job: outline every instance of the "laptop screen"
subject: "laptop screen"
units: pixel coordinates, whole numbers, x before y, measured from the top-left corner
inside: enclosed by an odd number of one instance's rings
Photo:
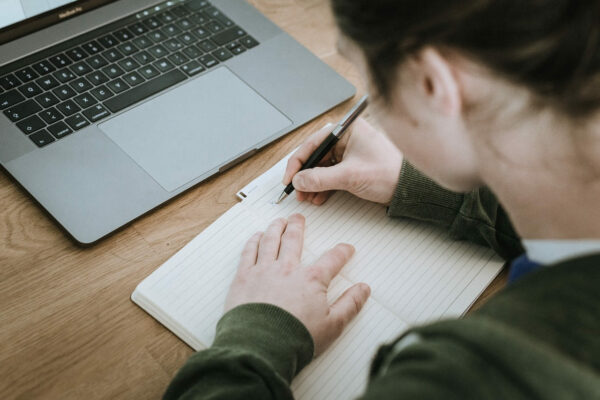
[[[115,1],[116,0],[0,0],[0,44],[14,39],[43,28],[102,5]]]

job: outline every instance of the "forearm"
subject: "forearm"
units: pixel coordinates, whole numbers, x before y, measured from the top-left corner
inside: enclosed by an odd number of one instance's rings
[[[313,344],[311,336],[303,325],[289,313],[275,306],[263,304],[247,304],[235,308],[224,315],[217,326],[215,341],[211,347],[192,356],[177,374],[165,393],[164,399],[266,399],[293,399],[289,385],[294,376],[312,360]]]
[[[486,188],[480,188],[467,193],[456,193],[443,188],[422,174],[406,161],[402,165],[401,173],[398,184],[387,214],[392,217],[406,217],[433,223],[448,229],[451,237],[455,239],[464,239],[491,247],[500,255],[506,259],[512,258],[523,252],[519,238],[512,225],[507,215],[491,191]]]

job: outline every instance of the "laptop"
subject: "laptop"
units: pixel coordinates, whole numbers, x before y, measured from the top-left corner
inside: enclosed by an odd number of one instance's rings
[[[269,143],[302,125],[354,95],[354,87],[243,0],[174,0],[163,2],[147,0],[1,0],[0,5],[0,164],[79,244],[91,244],[191,187],[250,156]]]

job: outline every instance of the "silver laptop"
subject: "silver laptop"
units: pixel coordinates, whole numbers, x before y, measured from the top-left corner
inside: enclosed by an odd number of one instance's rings
[[[90,244],[198,183],[248,157],[266,145],[354,95],[355,88],[243,0],[175,0],[163,2],[144,0],[0,0],[0,163],[78,243]]]

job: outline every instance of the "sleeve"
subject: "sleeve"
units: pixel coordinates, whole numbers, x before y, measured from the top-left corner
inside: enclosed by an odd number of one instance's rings
[[[169,386],[164,396],[164,400],[179,399],[185,400],[198,399],[214,400],[219,399],[237,400],[260,399],[294,399],[289,384],[293,378],[311,361],[314,351],[314,345],[311,335],[302,323],[283,309],[269,304],[245,304],[232,309],[222,317],[217,326],[216,336],[213,345],[208,349],[194,354],[179,371]]]
[[[456,193],[443,188],[417,170],[408,162],[404,161],[401,170],[399,181],[391,203],[388,209],[388,215],[392,217],[406,217],[433,223],[449,230],[449,234],[453,239],[462,240],[467,240],[490,247],[505,259],[511,259],[523,253],[523,249],[519,238],[508,216],[492,192],[485,187],[477,189],[467,193]]]

